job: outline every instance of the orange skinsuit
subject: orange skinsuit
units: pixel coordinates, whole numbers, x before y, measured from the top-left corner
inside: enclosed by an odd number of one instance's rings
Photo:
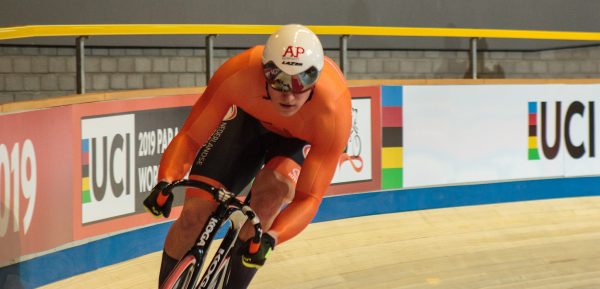
[[[204,93],[193,107],[191,113],[178,134],[168,146],[161,161],[158,176],[158,180],[175,181],[184,177],[190,168],[198,152],[221,122],[229,109],[234,104],[260,121],[264,127],[285,137],[295,137],[306,141],[312,146],[302,166],[293,201],[278,216],[270,229],[278,234],[278,243],[282,243],[300,233],[312,220],[333,177],[340,157],[348,141],[351,125],[351,97],[342,73],[332,60],[326,57],[320,76],[311,99],[306,102],[297,113],[289,117],[284,117],[278,113],[267,96],[266,83],[262,66],[262,57],[264,46],[256,46],[230,59],[220,67],[210,81]]]

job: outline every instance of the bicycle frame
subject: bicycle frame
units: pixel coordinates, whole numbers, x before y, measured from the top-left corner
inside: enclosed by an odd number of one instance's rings
[[[229,255],[230,251],[238,236],[241,228],[248,219],[252,221],[255,231],[255,235],[252,242],[259,243],[262,233],[260,223],[256,215],[249,206],[249,197],[243,202],[237,199],[234,194],[224,190],[215,188],[204,183],[190,180],[184,180],[171,185],[164,190],[168,194],[175,186],[184,186],[200,188],[206,190],[212,194],[219,203],[216,209],[209,217],[197,239],[195,244],[180,261],[173,270],[161,288],[172,288],[176,281],[180,281],[184,272],[188,267],[188,262],[194,262],[192,273],[185,276],[183,288],[196,289],[202,289],[215,288],[217,282],[224,280],[228,276],[222,276],[228,263]],[[202,277],[199,276],[207,254],[210,247],[218,231],[227,221],[231,221],[231,225],[211,261],[207,267]]]

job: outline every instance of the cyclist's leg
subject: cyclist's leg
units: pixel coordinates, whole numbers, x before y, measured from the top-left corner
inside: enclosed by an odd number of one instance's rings
[[[293,199],[296,181],[305,157],[302,149],[307,145],[304,141],[296,139],[285,139],[274,148],[270,149],[267,155],[267,162],[264,167],[257,175],[252,187],[252,193],[251,206],[259,217],[264,231],[268,230],[276,217],[284,206],[288,204]],[[239,238],[235,244],[230,262],[230,277],[226,289],[246,289],[258,270],[254,268],[248,268],[242,264],[242,255],[245,241],[252,237],[253,231],[249,222],[243,228]]]
[[[230,120],[222,122],[217,134],[216,132],[198,154],[190,172],[190,178],[207,182],[214,186],[224,187],[234,192],[238,192],[247,185],[263,163],[265,151],[259,135],[262,131],[260,124],[252,117],[239,109],[236,117]],[[196,189],[188,189],[181,214],[171,227],[166,237],[159,279],[159,284],[162,284],[179,259],[192,247],[200,231],[208,218],[209,214],[214,211],[215,203],[207,192]]]
[[[267,152],[265,165],[262,170],[258,173],[252,187],[252,195],[251,206],[259,217],[264,231],[269,230],[273,222],[283,207],[291,202],[294,196],[296,183],[303,163],[309,148],[308,143],[302,140],[293,138],[282,138],[270,147]],[[241,239],[245,240],[253,236],[253,232],[250,223],[247,223],[241,234]]]
[[[291,202],[294,196],[296,181],[300,171],[301,167],[297,162],[292,159],[285,157],[277,156],[266,164],[264,168],[257,174],[251,189],[252,193],[251,206],[258,216],[261,222],[262,227],[265,232],[269,230],[273,222],[283,207]],[[240,233],[240,239],[245,241],[254,235],[254,231],[250,222],[247,222]]]
[[[179,217],[170,228],[165,241],[165,250],[168,255],[173,257],[178,260],[191,248],[200,231],[208,218],[209,213],[216,209],[216,203],[211,195],[205,191],[189,187],[186,191],[184,203],[182,211]],[[191,174],[189,178],[205,182],[215,187],[220,187],[224,186],[220,182],[210,178]]]

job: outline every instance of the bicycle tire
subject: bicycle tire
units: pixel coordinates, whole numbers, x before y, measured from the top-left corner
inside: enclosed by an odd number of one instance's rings
[[[161,289],[181,289],[194,288],[195,284],[190,285],[190,281],[195,283],[198,281],[194,279],[194,274],[197,275],[198,273],[198,266],[196,265],[197,261],[196,257],[192,255],[186,255],[181,260],[171,272],[160,288]]]

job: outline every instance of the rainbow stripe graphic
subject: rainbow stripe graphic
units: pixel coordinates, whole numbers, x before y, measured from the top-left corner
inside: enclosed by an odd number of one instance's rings
[[[91,202],[90,188],[89,167],[89,139],[83,139],[81,144],[82,148],[81,162],[82,164],[82,204],[89,203]]]
[[[537,102],[528,102],[528,112],[529,110],[528,117],[529,131],[528,138],[528,160],[538,160],[540,159],[538,147],[537,126]]]
[[[402,188],[403,186],[403,104],[403,86],[382,86],[382,165],[382,189],[395,188]]]

